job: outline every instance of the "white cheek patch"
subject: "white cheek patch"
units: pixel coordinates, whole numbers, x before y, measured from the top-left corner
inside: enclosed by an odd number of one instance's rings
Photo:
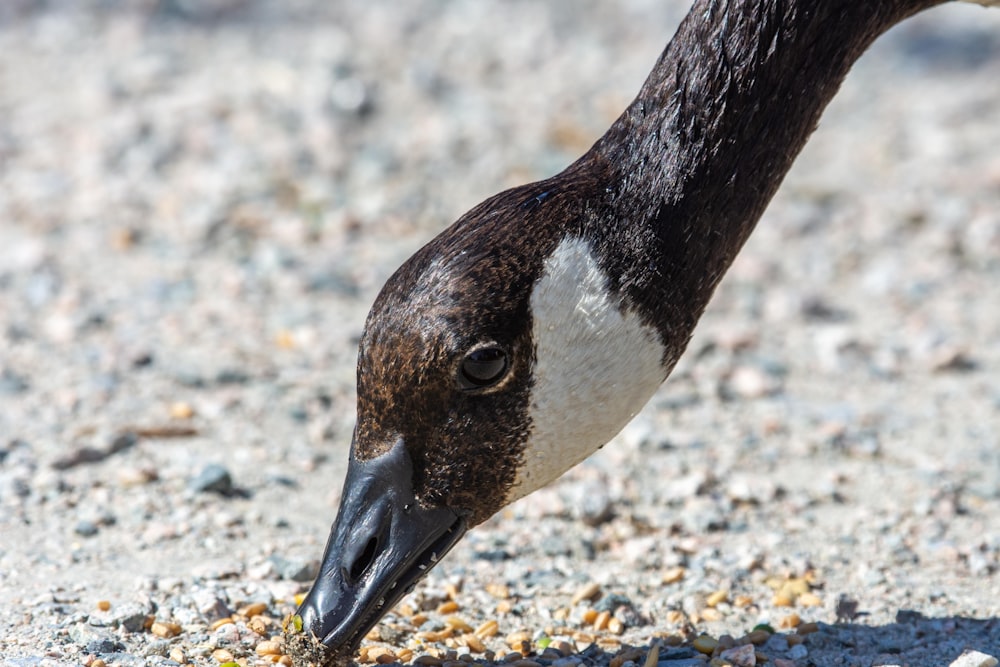
[[[530,301],[536,357],[529,410],[532,426],[524,454],[524,460],[507,501],[513,501],[549,483],[614,437],[646,403],[667,376],[661,362],[665,350],[655,329],[644,325],[634,313],[623,313],[617,300],[607,291],[605,277],[585,240],[570,238],[563,241],[545,263],[543,275],[534,287]]]

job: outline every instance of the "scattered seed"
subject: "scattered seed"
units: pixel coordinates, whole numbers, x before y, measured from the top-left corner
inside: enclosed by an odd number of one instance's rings
[[[592,608],[589,608],[583,612],[582,619],[583,623],[589,625],[593,625],[598,617],[598,611]]]
[[[717,590],[706,597],[706,603],[708,607],[714,607],[720,603],[728,601],[729,592],[726,590]]]
[[[436,611],[440,614],[450,614],[455,612],[459,610],[459,605],[452,600],[443,603],[437,607]]]
[[[790,578],[779,583],[777,590],[778,593],[793,599],[803,594],[808,593],[810,589],[809,582],[805,577],[799,577],[797,578]]]
[[[169,408],[169,414],[171,418],[179,420],[187,420],[192,418],[195,413],[194,409],[188,402],[179,401],[171,404]]]
[[[601,586],[595,582],[590,582],[577,590],[572,597],[571,602],[574,606],[575,605],[583,601],[589,601],[595,599],[601,594]]]
[[[679,566],[671,568],[664,572],[661,582],[666,585],[673,584],[681,581],[684,577],[686,572],[684,568]]]
[[[420,627],[427,621],[429,617],[425,614],[420,613],[416,613],[409,619],[411,624],[416,627]]]
[[[503,599],[498,602],[496,609],[498,613],[502,614],[506,614],[512,612],[513,606],[509,600]]]
[[[783,629],[788,629],[797,627],[801,623],[801,619],[799,615],[795,613],[791,613],[780,619],[779,626]]]
[[[514,651],[522,650],[523,644],[525,643],[529,643],[531,639],[531,635],[525,631],[519,631],[507,635],[504,642]]]
[[[414,654],[412,650],[408,648],[404,648],[400,650],[396,653],[400,663],[406,663],[412,660]]]
[[[445,624],[456,631],[465,633],[474,631],[473,629],[465,620],[458,616],[453,615],[444,619]]]
[[[256,634],[263,636],[267,634],[268,630],[267,629],[268,624],[263,617],[257,616],[248,621],[247,626],[250,630]]]
[[[103,659],[97,658],[90,663],[90,667],[106,667],[106,663]]]
[[[476,634],[470,633],[462,635],[459,639],[460,643],[467,647],[472,651],[478,653],[484,652],[486,648],[481,639]]]
[[[494,583],[492,584],[487,584],[485,587],[486,592],[498,599],[508,599],[511,595],[510,590],[508,586],[504,584],[498,584]]]
[[[234,662],[234,657],[232,653],[228,650],[223,648],[219,648],[212,652],[212,656],[217,662],[222,663]]]
[[[173,647],[169,652],[168,657],[176,663],[183,664],[187,662],[186,656],[183,650],[178,647]]]
[[[269,641],[263,641],[257,644],[255,650],[257,654],[261,656],[276,655],[282,655],[282,647],[280,642],[271,640]]]
[[[180,634],[181,630],[181,626],[179,624],[171,622],[154,622],[150,628],[150,632],[156,636],[162,638],[173,638]]]
[[[722,613],[717,609],[710,607],[701,611],[700,615],[702,620],[709,621],[720,621],[723,617]]]
[[[823,605],[822,599],[810,592],[807,592],[800,595],[797,600],[800,605],[808,607],[818,607]]]
[[[610,617],[607,627],[608,631],[616,635],[619,635],[623,633],[625,628],[624,624],[618,619],[614,617]]]
[[[772,598],[772,605],[779,607],[787,607],[792,606],[794,602],[791,597],[782,593],[776,593]]]
[[[210,630],[214,631],[223,626],[234,623],[234,619],[231,617],[224,617],[212,622],[209,626]]]
[[[282,329],[275,334],[274,342],[277,347],[284,349],[291,349],[295,347],[295,336],[290,330]]]
[[[453,601],[457,601],[460,591],[460,587],[453,583],[448,582],[445,586],[445,591],[448,598]]]
[[[96,603],[96,608],[101,611],[105,612],[110,610],[111,606],[110,601],[106,600],[101,600]]]
[[[596,631],[601,631],[607,628],[611,615],[609,611],[604,611],[599,613],[593,622],[593,629]]]
[[[454,631],[447,627],[445,630],[439,631],[424,631],[415,633],[414,637],[419,640],[427,642],[442,642],[452,637]]]
[[[666,615],[666,619],[668,623],[675,625],[680,625],[686,622],[686,618],[684,613],[678,610],[669,610]]]
[[[733,601],[733,605],[739,608],[745,608],[751,606],[753,603],[753,598],[747,595],[738,595]]]
[[[480,638],[486,638],[495,636],[499,630],[499,626],[497,621],[492,619],[485,622],[475,629],[474,634]]]
[[[266,611],[267,607],[266,603],[259,602],[246,605],[238,610],[238,614],[247,618],[250,618],[254,616],[258,616],[262,614]]]

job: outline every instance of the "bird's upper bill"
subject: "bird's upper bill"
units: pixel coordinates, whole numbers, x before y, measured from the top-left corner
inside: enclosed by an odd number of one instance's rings
[[[386,453],[367,461],[358,461],[352,456],[337,519],[331,532],[318,577],[298,611],[304,628],[345,660],[356,649],[367,632],[460,538],[467,529],[466,519],[445,507],[423,508],[414,497],[412,486],[412,465],[402,441],[398,440]]]

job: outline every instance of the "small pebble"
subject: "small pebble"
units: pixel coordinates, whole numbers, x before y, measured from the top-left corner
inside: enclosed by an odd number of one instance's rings
[[[203,468],[197,476],[190,480],[188,487],[193,491],[201,493],[212,492],[222,495],[230,495],[234,489],[231,475],[227,468],[218,464],[209,464]]]
[[[708,635],[702,634],[693,641],[692,646],[699,652],[710,656],[718,646],[719,644],[718,640]]]
[[[990,655],[974,650],[965,650],[957,659],[950,663],[949,667],[996,667],[998,664],[998,659]]]
[[[722,651],[719,655],[719,657],[737,667],[753,667],[756,663],[756,656],[754,644],[746,644],[744,645],[735,647]]]
[[[91,537],[95,535],[99,532],[98,526],[93,522],[86,520],[82,520],[77,523],[74,529],[75,533],[84,537]]]
[[[808,650],[804,644],[796,644],[798,645],[791,646],[788,652],[788,656],[795,660],[805,659],[808,655]]]

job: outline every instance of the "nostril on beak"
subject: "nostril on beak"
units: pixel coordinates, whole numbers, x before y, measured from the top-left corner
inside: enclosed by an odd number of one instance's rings
[[[345,568],[343,573],[346,580],[352,585],[356,584],[359,579],[361,579],[373,563],[378,552],[378,539],[375,535],[368,539],[363,550],[350,564],[349,568]]]

